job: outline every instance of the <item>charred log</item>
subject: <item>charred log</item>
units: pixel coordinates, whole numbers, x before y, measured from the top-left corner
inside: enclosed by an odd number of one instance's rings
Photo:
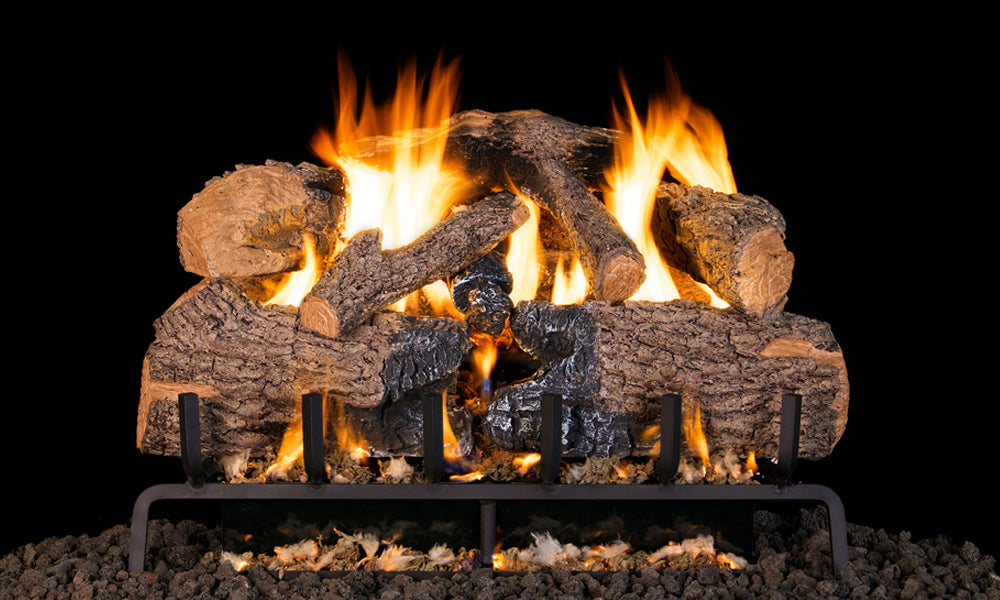
[[[828,456],[843,433],[847,417],[848,383],[842,354],[826,323],[790,314],[765,322],[735,310],[719,310],[695,301],[681,300],[668,303],[625,302],[622,306],[590,301],[580,306],[558,306],[541,302],[519,302],[511,321],[514,337],[525,351],[541,359],[543,366],[528,380],[498,389],[484,422],[485,436],[511,451],[531,448],[538,436],[541,393],[555,393],[564,396],[563,432],[566,455],[631,455],[648,453],[652,440],[642,438],[640,432],[657,419],[660,398],[667,393],[681,393],[688,411],[699,405],[710,447],[755,451],[758,456],[775,456],[779,434],[780,395],[796,392],[804,397],[800,450],[803,457]]]
[[[342,227],[345,213],[344,180],[338,171],[324,169],[308,163],[297,165],[269,161],[263,166],[237,166],[237,170],[212,180],[179,211],[177,229],[181,263],[187,271],[206,277],[237,277],[280,273],[298,269],[302,260],[303,235],[313,235],[318,251],[325,255]]]
[[[784,245],[785,221],[777,209],[760,197],[741,194],[724,194],[704,187],[665,183],[659,186],[657,194],[657,213],[660,218],[662,237],[677,244],[682,250],[683,258],[674,253],[673,259],[684,263],[677,265],[708,285],[727,302],[753,315],[769,318],[780,313],[787,299],[786,295],[791,283],[794,258]]]
[[[610,164],[616,134],[610,130],[580,126],[537,111],[518,111],[496,114],[479,111],[468,111],[455,116],[449,123],[447,152],[451,159],[463,163],[467,171],[487,185],[506,187],[511,185],[549,211],[564,229],[578,255],[587,279],[597,298],[612,302],[625,300],[639,288],[645,276],[645,264],[642,255],[601,201],[591,192],[583,178],[593,178],[598,165]]]
[[[184,391],[197,393],[202,399],[202,429],[206,454],[223,454],[277,445],[297,410],[300,395],[309,392],[325,393],[331,402],[365,409],[380,409],[419,389],[441,389],[449,383],[471,346],[465,324],[452,319],[419,318],[396,313],[379,313],[359,325],[352,333],[334,340],[300,327],[294,307],[267,306],[245,296],[232,280],[213,279],[201,282],[178,300],[155,323],[156,337],[146,353],[143,369],[137,435],[138,448],[147,453],[174,454],[179,453],[176,395]]]
[[[510,294],[513,288],[513,278],[507,267],[505,256],[506,244],[500,243],[490,253],[474,261],[463,271],[454,277],[451,282],[451,291],[453,303],[458,311],[464,315],[467,323],[477,330],[495,337],[501,335],[506,327],[510,315],[514,307]]]
[[[429,283],[455,275],[492,250],[497,244],[528,219],[529,211],[524,202],[510,192],[502,192],[470,205],[464,206],[440,222],[411,244],[394,250],[381,250],[382,233],[377,229],[359,232],[337,256],[308,296],[303,301],[300,314],[303,326],[332,338],[347,334],[370,316]]]

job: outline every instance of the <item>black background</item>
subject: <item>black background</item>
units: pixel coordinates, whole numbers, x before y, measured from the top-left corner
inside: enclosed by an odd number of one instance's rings
[[[315,160],[306,146],[316,127],[331,119],[337,49],[344,48],[358,72],[370,75],[377,99],[385,97],[395,84],[396,66],[415,56],[426,71],[440,51],[462,60],[461,107],[498,111],[534,107],[578,123],[607,127],[621,66],[637,99],[662,88],[668,59],[686,91],[716,115],[725,130],[738,189],[767,198],[784,214],[797,264],[786,310],[829,322],[846,356],[851,388],[850,425],[831,457],[799,466],[798,479],[830,486],[842,496],[849,521],[925,537],[943,534],[1000,555],[991,487],[1000,474],[996,453],[995,298],[989,282],[993,187],[977,154],[994,146],[977,105],[980,53],[965,44],[975,18],[914,22],[855,15],[736,15],[725,27],[697,16],[643,13],[634,32],[622,12],[550,18],[509,6],[473,15],[463,8],[435,9],[453,19],[433,27],[414,15],[397,16],[393,26],[375,20],[385,15],[246,10],[231,21],[198,15],[112,18],[92,13],[34,21],[27,37],[8,53],[6,188],[6,364],[4,484],[8,524],[0,524],[0,552],[51,535],[91,533],[128,520],[135,497],[149,484],[183,481],[179,461],[138,454],[134,439],[141,359],[153,336],[152,322],[198,278],[181,270],[175,250],[175,213],[210,179],[240,163]]]

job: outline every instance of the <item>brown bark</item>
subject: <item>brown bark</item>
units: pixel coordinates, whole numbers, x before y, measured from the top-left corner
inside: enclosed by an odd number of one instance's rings
[[[610,162],[616,134],[610,130],[580,126],[538,111],[518,111],[496,114],[479,111],[468,111],[452,117],[447,129],[448,143],[446,152],[451,159],[462,163],[467,171],[486,185],[514,188],[548,210],[565,230],[580,259],[586,277],[597,298],[613,302],[627,299],[639,288],[645,276],[645,265],[642,255],[601,201],[596,198],[584,181],[596,179],[596,171]]]
[[[302,325],[331,338],[349,333],[369,316],[428,284],[457,274],[477,259],[487,254],[501,241],[529,218],[529,210],[522,200],[510,192],[501,192],[473,204],[463,206],[412,243],[401,248],[382,251],[381,246],[381,233],[378,229],[359,232],[338,255],[302,303],[300,315]]]
[[[802,457],[828,456],[846,426],[849,388],[842,354],[827,324],[787,313],[771,321],[758,320],[738,310],[718,310],[696,301],[680,300],[667,303],[629,302],[619,305],[595,302],[563,307],[541,302],[519,302],[511,321],[512,332],[523,350],[541,359],[543,366],[530,380],[498,389],[485,424],[487,435],[508,449],[517,449],[534,440],[539,396],[545,392],[564,395],[567,405],[564,430],[580,437],[569,441],[570,451],[587,454],[644,452],[637,432],[656,421],[659,399],[666,393],[680,393],[689,409],[699,404],[711,448],[755,451],[758,456],[776,457],[781,395],[794,392],[804,396],[800,445]]]
[[[785,222],[778,210],[760,197],[741,194],[724,194],[704,187],[665,183],[659,186],[657,194],[657,213],[662,224],[661,235],[669,243],[675,243],[683,251],[671,257],[685,263],[677,265],[708,285],[721,297],[732,305],[758,317],[770,318],[780,313],[787,299],[786,295],[791,283],[794,258],[784,245]]]
[[[207,452],[217,455],[277,445],[295,413],[302,393],[325,393],[331,402],[366,409],[386,406],[408,392],[427,386],[447,385],[471,346],[465,324],[452,319],[419,318],[391,312],[377,314],[349,334],[333,340],[300,327],[294,307],[266,306],[245,296],[233,280],[213,279],[199,283],[181,298],[155,322],[156,336],[144,358],[136,444],[145,453],[177,454],[179,450],[176,398],[180,391],[196,392],[202,399],[202,433]]]
[[[238,166],[237,170],[212,180],[179,211],[177,229],[181,263],[187,271],[206,277],[237,277],[270,274],[297,270],[302,260],[303,235],[312,235],[322,256],[328,253],[343,223],[345,213],[344,182],[341,173],[306,163],[298,165],[268,161],[264,166]]]

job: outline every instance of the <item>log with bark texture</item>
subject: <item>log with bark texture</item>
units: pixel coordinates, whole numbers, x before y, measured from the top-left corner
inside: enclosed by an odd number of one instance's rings
[[[462,206],[409,245],[396,249],[382,251],[381,245],[382,233],[377,229],[358,232],[336,258],[301,304],[300,319],[303,326],[332,338],[348,333],[369,316],[428,284],[455,275],[486,254],[528,219],[530,212],[523,200],[509,192],[501,192],[472,204]]]
[[[682,300],[666,303],[628,302],[617,305],[589,301],[580,306],[557,306],[543,302],[519,302],[510,323],[515,338],[524,351],[540,358],[544,366],[527,381],[498,389],[484,422],[485,435],[507,449],[520,451],[538,442],[539,396],[547,391],[565,396],[563,429],[567,455],[642,454],[649,449],[649,441],[640,441],[638,433],[647,425],[657,423],[660,396],[669,392],[682,394],[687,410],[699,403],[710,449],[754,450],[758,456],[776,457],[781,397],[783,393],[803,394],[801,457],[827,456],[843,433],[847,417],[848,385],[843,356],[827,324],[787,313],[772,321],[764,321],[737,310],[718,310],[696,301]]]
[[[741,194],[725,194],[700,186],[689,186],[665,182],[659,186],[657,193],[657,211],[661,224],[661,237],[674,239],[683,251],[687,265],[680,265],[697,279],[706,283],[721,297],[734,306],[759,317],[772,318],[780,313],[787,299],[786,295],[791,283],[794,258],[784,245],[785,222],[778,210],[760,197]]]
[[[502,335],[513,308],[513,303],[510,297],[513,286],[513,278],[507,267],[505,256],[506,244],[501,242],[487,254],[473,262],[449,282],[454,307],[465,316],[466,323],[479,331],[495,337]]]
[[[142,452],[173,454],[178,453],[177,394],[185,391],[197,393],[203,400],[202,429],[207,451],[215,455],[278,444],[302,394],[309,392],[327,393],[330,401],[370,410],[387,405],[412,390],[450,381],[471,346],[466,325],[456,320],[413,317],[397,313],[379,313],[342,338],[333,340],[300,327],[294,307],[266,306],[245,296],[234,280],[209,279],[193,287],[155,322],[156,335],[144,358],[136,443]]]
[[[469,173],[488,185],[505,187],[511,185],[549,211],[563,227],[579,257],[589,284],[597,298],[612,302],[625,300],[639,288],[645,276],[645,264],[642,255],[601,201],[594,196],[581,178],[594,176],[595,166],[610,164],[616,133],[610,130],[581,126],[538,111],[527,110],[495,114],[482,111],[467,111],[452,117],[447,126],[448,141],[446,153],[450,160],[461,162]]]
[[[325,169],[306,162],[297,166],[268,160],[265,165],[237,166],[237,170],[212,180],[179,211],[177,227],[181,262],[186,270],[204,277],[238,277],[279,273],[298,269],[302,258],[303,234],[312,235],[321,254],[326,255],[343,225],[345,212],[344,181],[339,171]]]

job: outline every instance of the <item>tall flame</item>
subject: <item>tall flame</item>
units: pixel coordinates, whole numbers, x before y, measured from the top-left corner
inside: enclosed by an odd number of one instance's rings
[[[617,147],[614,167],[606,173],[608,185],[605,196],[608,207],[644,256],[647,266],[646,279],[638,291],[631,297],[635,300],[670,301],[681,297],[671,272],[677,272],[663,262],[650,227],[655,206],[656,189],[667,170],[682,183],[704,185],[730,194],[736,190],[720,125],[711,113],[693,102],[687,95],[675,91],[673,96],[653,96],[649,101],[644,121],[640,118],[623,76],[621,82],[625,104],[625,114],[614,111],[615,127],[625,133]],[[697,285],[710,297],[712,306],[724,308],[729,306],[702,283]],[[675,78],[670,89],[679,89]]]
[[[364,229],[379,228],[383,235],[383,249],[397,248],[413,241],[438,222],[455,200],[465,182],[457,171],[444,165],[445,135],[440,135],[446,122],[457,106],[459,72],[457,59],[446,64],[438,58],[428,80],[418,75],[416,62],[412,61],[398,72],[397,85],[393,99],[376,107],[370,88],[366,89],[360,107],[357,100],[358,90],[354,72],[345,56],[340,54],[338,61],[338,85],[337,120],[333,132],[321,129],[314,137],[311,148],[327,165],[335,165],[345,174],[348,184],[348,207],[345,232],[348,237]],[[407,303],[406,298],[393,306],[397,310],[405,310]],[[440,293],[427,292],[439,300]]]

